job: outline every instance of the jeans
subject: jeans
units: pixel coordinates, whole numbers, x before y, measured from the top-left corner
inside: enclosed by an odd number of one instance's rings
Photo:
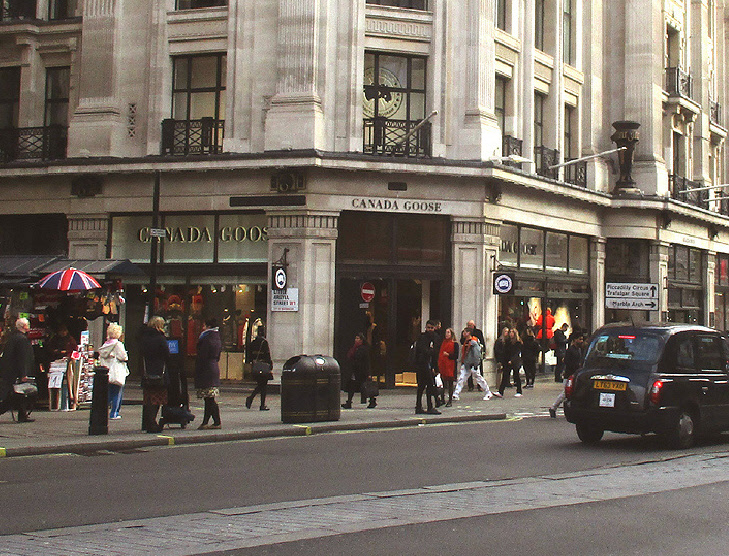
[[[119,413],[122,401],[123,390],[124,386],[120,385],[109,383],[108,387],[108,391],[110,408],[110,413],[109,417],[112,418],[119,416]]]
[[[469,377],[473,377],[476,382],[482,389],[485,396],[490,393],[490,389],[486,381],[480,373],[478,367],[473,367],[467,370],[465,366],[461,366],[458,380],[453,393],[453,398],[459,398],[460,393],[466,381]]]

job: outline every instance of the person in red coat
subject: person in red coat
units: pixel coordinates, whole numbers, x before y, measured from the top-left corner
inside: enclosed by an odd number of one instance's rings
[[[444,387],[448,389],[449,398],[447,404],[445,401],[445,391],[442,395],[441,403],[445,404],[447,407],[451,407],[452,403],[455,375],[456,364],[458,357],[458,345],[455,340],[455,333],[452,328],[448,328],[445,332],[443,340],[440,347],[438,361],[438,367]]]

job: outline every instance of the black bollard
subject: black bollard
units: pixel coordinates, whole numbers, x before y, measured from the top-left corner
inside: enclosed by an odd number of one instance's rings
[[[108,384],[108,375],[109,369],[105,366],[94,366],[94,373],[93,390],[89,424],[89,435],[103,435],[108,434],[108,417],[109,413]]]

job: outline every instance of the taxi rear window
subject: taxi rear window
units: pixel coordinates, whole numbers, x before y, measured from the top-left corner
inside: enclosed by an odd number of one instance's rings
[[[609,331],[595,337],[591,343],[586,358],[586,362],[598,360],[637,361],[648,363],[655,363],[659,359],[663,342],[660,336],[638,332],[634,333],[626,333]]]

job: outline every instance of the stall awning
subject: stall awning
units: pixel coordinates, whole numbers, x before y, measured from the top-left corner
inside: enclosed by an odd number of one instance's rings
[[[48,273],[72,267],[82,270],[101,280],[118,277],[144,275],[142,269],[127,259],[112,259],[90,260],[69,259],[59,256],[0,256],[0,286],[11,286],[32,285]]]

